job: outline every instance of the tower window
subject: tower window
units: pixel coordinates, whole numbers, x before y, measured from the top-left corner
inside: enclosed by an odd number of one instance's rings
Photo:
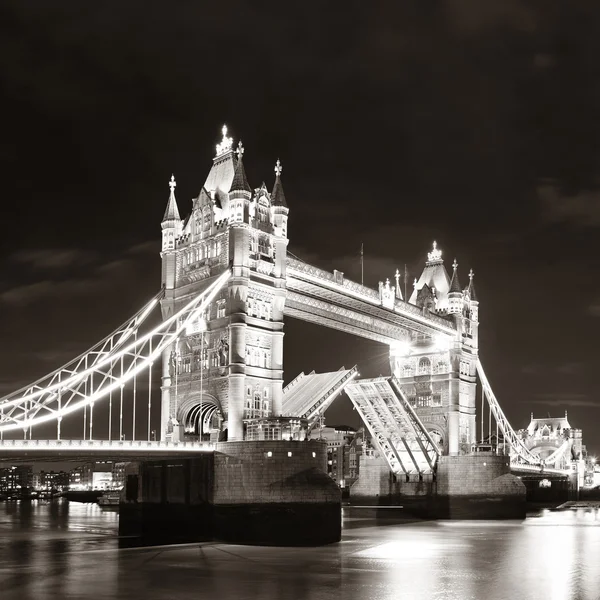
[[[429,359],[425,357],[424,357],[419,360],[418,369],[418,374],[420,375],[424,375],[431,374],[431,363]]]

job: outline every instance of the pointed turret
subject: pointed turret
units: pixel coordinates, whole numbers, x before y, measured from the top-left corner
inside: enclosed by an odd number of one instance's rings
[[[240,140],[237,151],[238,159],[232,183],[229,191],[232,198],[234,192],[245,192],[251,195],[252,189],[248,183],[243,163],[243,157],[244,149],[241,141]]]
[[[457,293],[462,295],[462,290],[459,281],[457,272],[458,264],[455,258],[453,265],[453,273],[450,285],[449,294],[453,294]]]
[[[162,234],[162,249],[161,253],[162,261],[162,281],[167,289],[173,289],[175,285],[176,260],[175,243],[177,238],[181,235],[182,229],[182,224],[179,213],[175,196],[175,191],[176,183],[173,174],[169,183],[170,191],[170,195],[166,210],[161,224]]]
[[[281,177],[282,167],[279,158],[276,163],[275,170],[276,176],[274,185],[273,190],[271,196],[272,206],[279,206],[284,208],[288,208],[285,197],[281,181]]]
[[[169,183],[170,189],[170,195],[166,209],[162,220],[163,230],[168,222],[175,221],[181,221],[180,216],[175,196],[175,192],[176,182],[173,174]]]
[[[463,297],[463,293],[460,286],[457,270],[458,268],[458,264],[455,258],[453,265],[453,272],[448,295],[448,312],[453,314],[461,312],[461,306]]]
[[[478,304],[478,299],[475,290],[473,280],[474,276],[474,272],[471,268],[469,275],[470,282],[469,283],[467,290],[469,294],[470,300],[472,302],[477,302]]]
[[[273,217],[272,220],[276,235],[287,239],[287,223],[289,210],[286,201],[281,180],[282,166],[279,159],[277,159],[274,170],[276,175],[273,190],[271,194],[271,208]]]

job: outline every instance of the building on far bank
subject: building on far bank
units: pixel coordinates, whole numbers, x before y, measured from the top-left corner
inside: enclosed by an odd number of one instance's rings
[[[125,486],[126,474],[126,466],[130,463],[126,462],[114,462],[112,468],[112,485],[113,489],[120,489]]]
[[[58,491],[60,492],[65,491],[69,488],[70,482],[70,477],[69,473],[62,471],[56,472],[52,471],[48,472],[42,471],[38,474],[39,478],[38,488],[33,487],[38,490],[51,491]]]
[[[321,439],[327,441],[327,471],[330,477],[342,488],[347,487],[353,483],[358,476],[358,460],[357,453],[360,454],[362,446],[362,441],[363,437],[362,432],[357,438],[357,431],[353,427],[347,426],[336,426],[330,427],[326,426],[319,429],[314,429],[311,435],[312,439]]]
[[[20,465],[0,469],[0,492],[6,493],[17,492],[23,490],[30,490],[33,486],[33,470],[31,465]]]

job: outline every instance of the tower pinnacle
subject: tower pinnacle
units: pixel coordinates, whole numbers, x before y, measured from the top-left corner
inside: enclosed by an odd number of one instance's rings
[[[176,200],[175,195],[175,191],[176,183],[173,173],[169,182],[170,192],[169,199],[166,210],[164,214],[162,222],[164,223],[168,221],[180,221],[180,217]]]
[[[238,147],[235,152],[236,152],[239,161],[240,158],[241,159],[244,153],[244,149],[241,139],[238,144]]]
[[[222,142],[216,145],[216,157],[226,153],[231,150],[233,143],[233,139],[227,136],[228,130],[227,126],[223,124],[222,131]]]
[[[433,240],[433,248],[431,252],[428,252],[428,261],[429,263],[441,261],[442,257],[442,253],[440,249],[437,248],[437,242]]]
[[[470,269],[469,276],[469,280],[470,280],[468,288],[470,299],[473,302],[478,302],[477,296],[475,290],[473,281],[474,275],[473,269]]]
[[[449,293],[461,295],[462,293],[459,281],[457,272],[458,264],[455,258],[452,265],[453,269],[453,272],[449,290]],[[455,308],[459,307],[457,305]]]
[[[271,196],[272,200],[272,205],[287,208],[287,205],[281,181],[282,166],[279,159],[277,159],[274,170],[276,177],[274,185]]]

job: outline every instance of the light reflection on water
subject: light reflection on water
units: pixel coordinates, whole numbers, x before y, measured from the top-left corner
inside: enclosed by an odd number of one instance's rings
[[[117,541],[118,513],[94,505],[64,502],[0,503],[0,596],[2,600],[57,598],[143,598],[147,599],[248,598],[271,600],[282,598],[386,600],[413,599],[528,599],[593,600],[600,598],[600,511],[596,508],[559,512],[546,510],[523,521],[460,521],[404,523],[390,519],[377,522],[370,518],[369,511],[345,511],[343,542],[320,548],[260,548],[207,543],[168,547],[119,550]]]

